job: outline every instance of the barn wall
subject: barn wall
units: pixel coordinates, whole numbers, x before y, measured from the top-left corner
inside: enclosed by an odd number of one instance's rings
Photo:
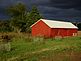
[[[54,37],[58,35],[58,29],[52,28],[51,31],[50,35],[51,33],[51,35],[49,36]]]
[[[73,33],[77,33],[77,29],[70,29],[58,28],[52,28],[51,31],[51,37],[60,36],[64,37],[67,36],[73,36]]]
[[[67,36],[67,32],[66,31],[68,30],[61,28],[52,28],[51,31],[51,37],[62,36],[62,37]]]
[[[50,37],[50,27],[43,22],[44,21],[40,21],[32,27],[32,36],[39,36]]]
[[[68,36],[73,36],[73,33],[77,33],[79,31],[76,29],[69,29],[67,30]]]

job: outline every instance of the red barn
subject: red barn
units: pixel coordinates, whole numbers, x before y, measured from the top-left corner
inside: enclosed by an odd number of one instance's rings
[[[39,20],[31,26],[32,30],[32,36],[38,36],[51,37],[62,36],[60,37],[71,36],[76,36],[77,34],[78,28],[76,26],[69,22],[58,21],[52,20],[41,19]]]

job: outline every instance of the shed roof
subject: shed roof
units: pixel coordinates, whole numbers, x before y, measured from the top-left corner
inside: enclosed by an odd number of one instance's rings
[[[54,20],[49,20],[45,19],[41,19],[39,20],[31,26],[31,27],[36,24],[40,21],[41,21],[41,20],[45,23],[51,28],[73,28],[78,29],[78,27],[77,27],[70,22],[66,22]]]

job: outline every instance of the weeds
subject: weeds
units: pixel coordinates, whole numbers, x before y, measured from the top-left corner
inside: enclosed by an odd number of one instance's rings
[[[50,61],[48,60],[53,61],[54,61],[55,58],[56,60],[57,61],[61,60],[59,61],[65,61],[65,60],[69,61],[69,57],[68,59],[67,54],[69,55],[70,58],[70,55],[74,54],[71,52],[80,52],[81,50],[81,41],[80,37],[71,37],[60,39],[56,39],[52,38],[46,39],[42,37],[31,37],[31,35],[22,34],[22,33],[18,35],[16,33],[15,35],[11,40],[10,44],[11,46],[11,50],[9,51],[4,52],[0,52],[0,61],[6,61],[11,59],[11,61],[40,61],[38,60],[45,61]],[[69,53],[72,53],[72,54],[68,54],[69,51]],[[57,59],[59,56],[59,60]],[[60,55],[58,54],[63,53]],[[61,56],[62,58],[63,59],[60,58]]]

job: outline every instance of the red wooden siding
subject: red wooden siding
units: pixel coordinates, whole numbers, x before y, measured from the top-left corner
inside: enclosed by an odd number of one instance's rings
[[[51,33],[51,37],[60,36],[64,37],[67,36],[73,36],[73,33],[77,33],[77,29],[70,29],[58,28],[52,28],[51,31],[50,35]]]
[[[32,36],[39,36],[50,37],[50,27],[43,22],[44,21],[40,21],[32,27]]]
[[[37,22],[35,25],[32,26],[32,36],[38,36],[51,37],[59,36],[63,37],[68,36],[72,36],[76,34],[78,30],[77,29],[67,28],[50,28],[47,24],[42,21]]]

